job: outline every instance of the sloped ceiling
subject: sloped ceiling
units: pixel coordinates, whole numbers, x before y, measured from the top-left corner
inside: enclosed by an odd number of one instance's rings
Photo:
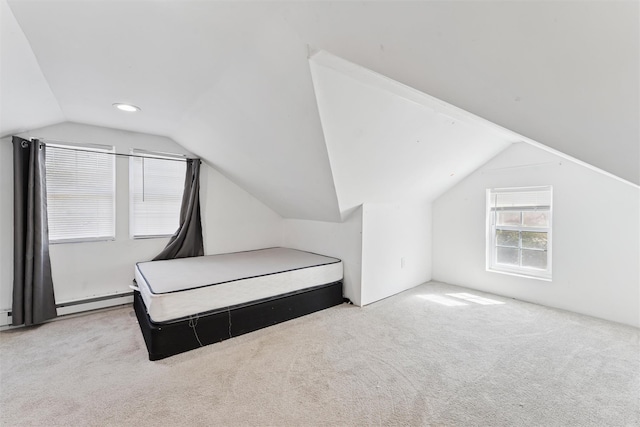
[[[284,217],[339,221],[341,211],[324,135],[308,59],[311,50],[322,49],[461,108],[633,182],[640,183],[639,31],[637,2],[324,2],[84,1],[13,1],[8,3],[33,52],[22,43],[23,56],[13,55],[2,45],[2,130],[43,125],[36,120],[54,120],[62,114],[64,120],[169,136],[210,163]],[[28,55],[34,56],[58,106],[52,104],[42,81],[33,86],[15,74],[5,78],[6,60],[28,63]],[[12,123],[20,120],[4,111],[24,91],[43,99],[44,114],[33,114],[34,125]],[[111,108],[113,102],[129,102],[143,107],[141,113],[129,116]],[[2,38],[6,37],[4,8]]]
[[[52,124],[66,120],[55,97],[51,91],[25,36],[14,18],[6,2],[2,1],[0,5],[0,53],[0,136],[22,132],[27,130]]]
[[[436,99],[325,52],[319,52],[311,57],[311,69],[340,210],[343,218],[354,208],[365,202],[384,203],[403,201],[432,201],[476,169],[518,140],[516,136],[502,131],[498,127]]]

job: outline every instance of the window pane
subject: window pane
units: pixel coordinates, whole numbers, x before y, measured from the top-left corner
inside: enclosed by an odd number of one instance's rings
[[[500,246],[519,247],[519,232],[517,231],[500,230],[496,230],[496,243]]]
[[[526,250],[522,249],[522,267],[529,267],[543,269],[547,269],[547,252],[543,251]]]
[[[520,217],[521,211],[499,211],[497,214],[497,225],[513,225],[515,226],[520,225],[521,221]]]
[[[550,256],[552,243],[552,195],[553,191],[551,186],[530,187],[486,189],[487,239],[486,243],[487,253],[487,270],[511,273],[519,273],[525,276],[544,279],[551,279],[551,260]]]
[[[516,248],[496,247],[496,253],[497,257],[496,261],[500,264],[519,265],[518,254],[519,250]]]
[[[549,211],[523,211],[523,222],[524,226],[533,227],[549,227]]]
[[[536,249],[547,250],[547,232],[530,232],[522,231],[522,248],[527,249]]]
[[[185,161],[178,161],[159,158],[151,158],[131,157],[130,162],[131,198],[130,207],[131,211],[130,234],[135,237],[158,236],[172,235],[179,228],[179,217],[184,184],[186,165]]]
[[[46,174],[49,238],[51,242],[67,240],[113,238],[115,233],[114,216],[115,199],[114,180],[114,171],[115,163],[113,155],[105,154],[110,150],[91,147],[82,147],[47,144],[46,153]]]

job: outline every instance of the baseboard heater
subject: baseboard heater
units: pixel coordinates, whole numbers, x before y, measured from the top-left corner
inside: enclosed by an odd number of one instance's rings
[[[57,312],[58,316],[62,316],[76,313],[121,305],[133,303],[133,292],[127,292],[125,293],[121,293],[86,299],[56,304]]]
[[[98,297],[61,303],[56,305],[57,313],[58,317],[73,314],[94,310],[133,303],[133,292],[126,292]],[[0,328],[10,327],[12,320],[12,312],[9,310],[2,310],[0,313]]]

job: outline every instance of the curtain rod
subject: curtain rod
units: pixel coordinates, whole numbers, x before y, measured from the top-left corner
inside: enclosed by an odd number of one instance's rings
[[[200,158],[186,158],[182,159],[165,157],[157,157],[152,155],[144,156],[146,155],[129,154],[112,152],[88,150],[80,148],[64,147],[52,146],[49,148],[56,149],[75,151],[84,152],[95,153],[118,156],[123,157],[130,157],[148,159],[153,159],[171,161],[185,162],[198,160],[197,161],[201,162]],[[65,143],[69,143],[66,141],[61,141],[49,139],[31,138],[32,141],[38,141],[44,143],[46,147],[46,141]]]

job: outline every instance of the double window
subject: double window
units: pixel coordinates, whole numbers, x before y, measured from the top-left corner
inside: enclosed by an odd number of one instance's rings
[[[49,237],[50,243],[115,240],[115,200],[116,196],[115,173],[115,152],[113,146],[62,144],[46,143],[46,173]],[[130,201],[130,217],[129,228],[131,237],[137,238],[170,236],[178,229],[186,166],[183,156],[133,150],[129,165]]]
[[[499,189],[493,189],[487,190],[487,270],[508,273],[550,280],[552,263],[551,249],[552,201],[552,190],[551,186],[538,187]]]

